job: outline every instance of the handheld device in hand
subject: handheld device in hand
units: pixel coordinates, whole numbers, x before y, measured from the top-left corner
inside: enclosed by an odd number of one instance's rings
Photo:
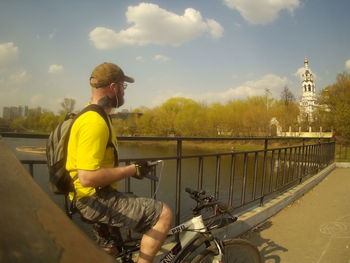
[[[149,166],[154,166],[158,164],[163,162],[163,160],[155,160],[157,161],[149,162]]]
[[[151,174],[152,173],[148,173],[145,175],[143,176],[151,180],[155,181],[159,181],[159,178],[158,177]],[[155,160],[157,161],[150,162],[149,161],[148,166],[152,167],[158,165],[158,164],[163,162],[163,160]]]

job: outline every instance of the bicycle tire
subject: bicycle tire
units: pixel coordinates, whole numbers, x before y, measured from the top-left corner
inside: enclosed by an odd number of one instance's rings
[[[258,250],[254,245],[247,241],[242,239],[229,239],[222,242],[223,250],[223,261],[221,262],[228,263],[262,263],[261,255]],[[213,257],[215,256],[215,252],[209,248],[200,252],[192,261],[192,263],[206,263],[213,262]]]

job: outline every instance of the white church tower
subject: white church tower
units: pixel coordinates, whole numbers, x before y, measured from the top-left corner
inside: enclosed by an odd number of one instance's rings
[[[310,122],[314,121],[313,114],[314,111],[317,106],[317,99],[315,87],[315,83],[310,68],[309,70],[308,60],[309,59],[305,58],[304,63],[304,70],[302,76],[302,90],[303,90],[301,99],[300,104],[300,116],[299,121],[306,120]]]

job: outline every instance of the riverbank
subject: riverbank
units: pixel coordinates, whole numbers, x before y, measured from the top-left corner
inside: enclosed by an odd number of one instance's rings
[[[219,140],[223,138],[218,138],[218,141],[212,140],[209,141],[204,139],[200,140],[194,139],[193,141],[189,140],[182,140],[182,147],[184,152],[189,151],[193,151],[197,150],[204,151],[210,151],[233,152],[263,150],[265,146],[265,140],[261,139],[247,138],[246,139],[234,140],[235,139],[222,141]],[[170,147],[176,149],[177,145],[177,141],[139,141],[135,140],[131,141],[123,141],[121,140],[117,143],[124,146],[133,144],[147,146],[152,145],[169,148]],[[274,139],[270,138],[268,144],[268,148],[275,148],[291,146],[302,145],[304,141],[300,140],[284,140]],[[307,142],[306,145],[311,144],[311,142]]]

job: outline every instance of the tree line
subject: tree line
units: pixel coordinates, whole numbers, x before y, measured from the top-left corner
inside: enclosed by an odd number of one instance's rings
[[[297,103],[294,100],[286,104],[279,100],[272,99],[267,96],[258,96],[240,100],[230,101],[224,104],[218,103],[208,105],[185,98],[171,98],[161,105],[152,109],[141,109],[135,110],[144,114],[140,117],[133,117],[126,120],[115,120],[114,124],[117,131],[120,135],[180,136],[214,137],[217,136],[265,136],[271,133],[270,121],[272,117],[278,118],[282,126],[295,126],[297,116],[299,112]]]
[[[75,100],[72,98],[64,98],[60,104],[61,108],[57,114],[49,110],[43,109],[41,112],[36,109],[30,109],[25,117],[19,118],[12,120],[5,120],[0,118],[0,127],[2,130],[20,132],[44,133],[48,133],[52,131],[56,127],[58,123],[64,119],[67,113],[74,111],[75,105]]]
[[[158,107],[150,108],[140,108],[133,111],[141,114],[132,114],[126,119],[113,119],[113,124],[118,135],[131,136],[188,136],[205,137],[228,136],[274,136],[276,128],[270,124],[272,118],[276,118],[283,131],[288,131],[290,126],[296,132],[300,127],[305,131],[311,126],[314,131],[322,127],[323,131],[335,130],[336,135],[346,138],[350,138],[350,76],[347,72],[338,75],[335,83],[323,89],[318,96],[318,106],[314,114],[313,122],[309,123],[307,118],[298,121],[299,111],[299,104],[288,87],[284,87],[279,99],[271,98],[268,89],[263,96],[256,96],[243,99],[236,99],[223,103],[205,104],[186,98],[171,98]],[[65,98],[61,105],[61,109],[56,115],[51,111],[45,110],[40,113],[31,110],[26,118],[13,120],[9,125],[14,130],[21,131],[50,132],[64,116],[68,112],[74,111],[75,100],[71,98]]]

